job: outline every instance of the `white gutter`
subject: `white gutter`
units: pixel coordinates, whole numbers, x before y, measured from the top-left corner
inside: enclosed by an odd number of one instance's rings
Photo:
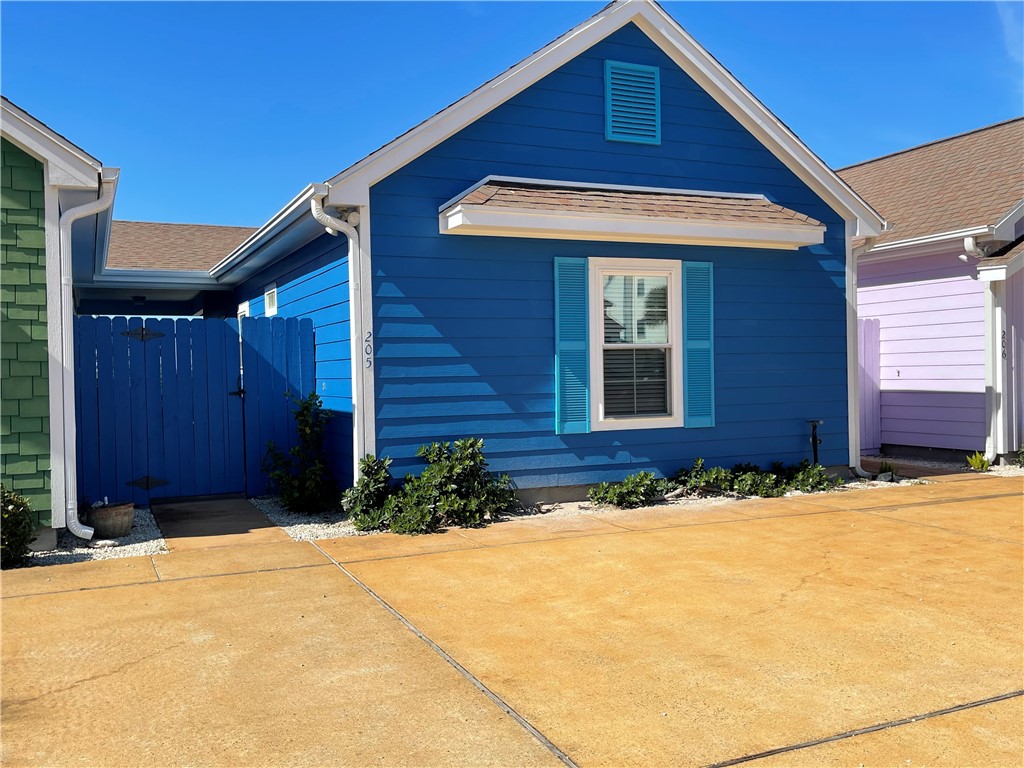
[[[847,304],[847,332],[848,405],[850,466],[851,473],[864,479],[872,476],[861,467],[859,379],[859,339],[857,297],[857,264],[859,257],[871,250],[877,238],[869,237],[856,247],[852,243],[852,238],[856,231],[856,222],[847,221],[847,253],[846,276]]]
[[[72,225],[78,220],[104,211],[112,205],[119,173],[118,169],[104,167],[101,171],[101,194],[97,200],[70,209],[61,214],[59,226],[60,264],[60,289],[62,356],[63,417],[65,451],[64,472],[66,517],[64,522],[71,533],[82,539],[91,539],[95,531],[78,520],[76,439],[75,390],[72,276]]]
[[[324,212],[323,203],[332,188],[327,184],[313,184],[310,205],[313,218],[325,227],[327,233],[333,236],[344,233],[348,239],[348,272],[350,293],[349,300],[351,325],[350,340],[353,369],[352,403],[353,425],[353,480],[359,480],[359,462],[363,455],[366,443],[363,437],[364,419],[361,411],[362,399],[362,389],[356,378],[363,375],[355,365],[365,357],[363,353],[362,293],[359,232],[356,228],[360,222],[359,212],[348,211],[345,221]]]

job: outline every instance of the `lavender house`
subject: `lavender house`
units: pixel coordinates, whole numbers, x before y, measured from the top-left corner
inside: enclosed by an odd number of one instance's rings
[[[861,449],[893,452],[949,450],[963,452],[983,451],[991,460],[1014,451],[1024,442],[1024,204],[1024,121],[1023,117],[849,167],[838,173],[885,216],[892,230],[882,234],[858,260],[858,312],[861,319]]]

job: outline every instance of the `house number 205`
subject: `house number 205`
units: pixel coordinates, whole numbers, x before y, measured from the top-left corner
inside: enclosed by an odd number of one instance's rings
[[[365,367],[368,369],[373,367],[373,346],[372,339],[373,337],[372,332],[367,332],[364,339],[364,345]]]
[[[1007,358],[1007,348],[1006,331],[1004,330],[1001,334],[1001,355],[1004,360]]]

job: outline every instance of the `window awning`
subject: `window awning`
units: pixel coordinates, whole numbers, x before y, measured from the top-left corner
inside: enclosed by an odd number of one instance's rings
[[[578,240],[725,246],[792,250],[823,242],[825,226],[812,218],[776,204],[761,195],[602,185],[587,185],[564,182],[495,177],[488,177],[440,207],[439,224],[441,234],[456,234]]]

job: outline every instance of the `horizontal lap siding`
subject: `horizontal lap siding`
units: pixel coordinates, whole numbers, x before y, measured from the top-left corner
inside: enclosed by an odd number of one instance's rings
[[[966,450],[983,450],[985,442],[984,361],[984,284],[971,278],[976,266],[959,262],[956,251],[941,255],[862,265],[859,269],[858,312],[861,318],[875,318],[880,322],[881,441],[886,444]]]
[[[342,483],[349,485],[352,478],[352,434],[351,329],[348,277],[348,239],[324,234],[242,285],[237,292],[238,302],[249,300],[251,316],[262,316],[265,311],[263,294],[267,284],[277,284],[278,316],[308,318],[314,322],[316,392],[322,397],[324,407],[332,416],[327,433],[326,443],[332,470]]]
[[[397,475],[422,469],[415,452],[423,442],[482,436],[492,469],[509,472],[521,488],[591,483],[646,469],[669,474],[699,456],[712,463],[795,461],[811,457],[807,419],[822,418],[822,462],[847,464],[846,344],[843,225],[836,215],[630,25],[371,189],[377,452],[392,456]],[[554,430],[554,260],[556,256],[667,258],[715,263],[716,427],[555,435]],[[826,244],[796,252],[438,235],[437,207],[488,174],[766,194],[772,199],[828,223]],[[662,146],[607,142],[604,138],[603,63],[608,59],[662,67]]]

